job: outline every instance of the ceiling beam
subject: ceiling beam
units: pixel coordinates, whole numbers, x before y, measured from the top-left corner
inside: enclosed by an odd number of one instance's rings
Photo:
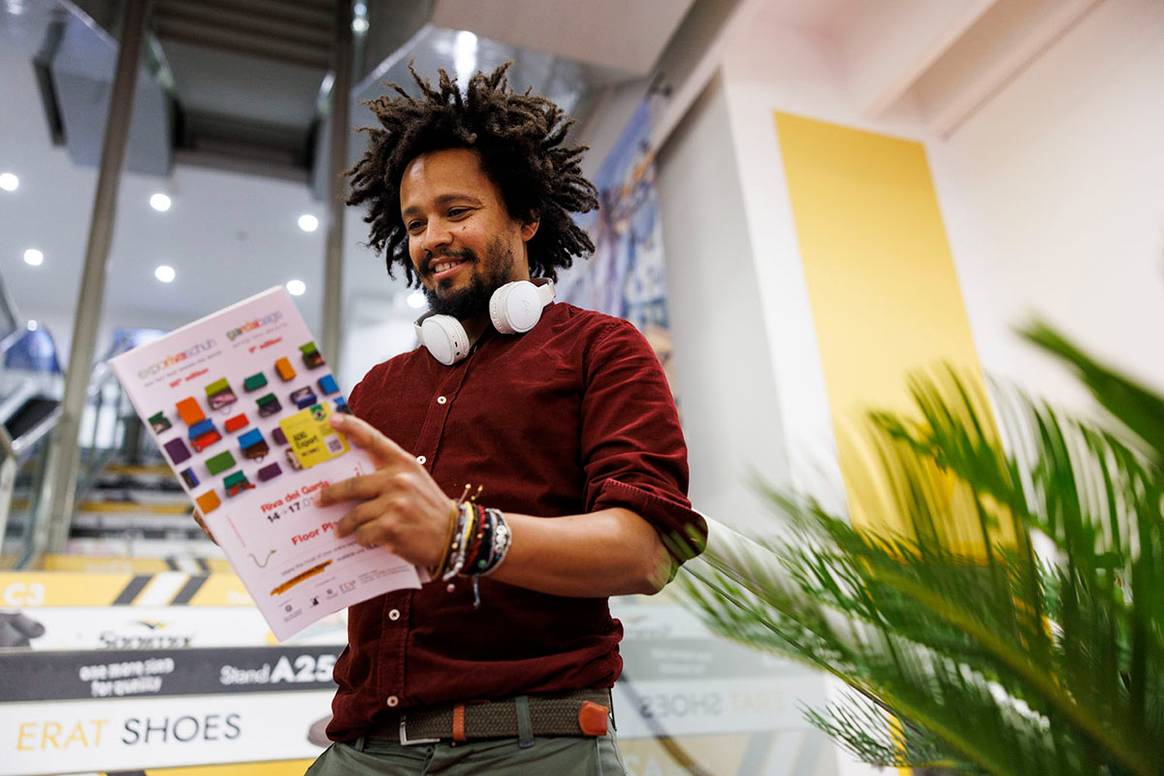
[[[619,0],[498,0],[434,0],[431,22],[438,26],[460,30],[470,30],[478,35],[513,46],[620,71],[625,76],[642,76],[648,74],[662,51],[692,5],[693,0],[653,0],[646,2]]]
[[[285,0],[200,0],[196,3],[192,3],[188,0],[164,0],[164,4],[168,6],[177,5],[201,8],[245,13],[254,16],[290,23],[307,25],[313,28],[331,31],[334,23],[334,17],[330,2],[319,6],[292,3]]]
[[[317,49],[330,49],[333,33],[329,26],[320,27],[307,22],[283,19],[243,9],[217,7],[174,0],[159,0],[154,9],[154,20],[186,22],[218,29],[227,28],[244,34],[249,33],[261,38],[272,39],[291,44],[298,44]]]
[[[203,23],[162,17],[155,20],[154,24],[158,37],[164,41],[168,39],[206,48],[226,50],[287,63],[295,64],[320,70],[328,69],[330,65],[330,49],[289,42]]]
[[[930,0],[884,0],[859,6],[861,11],[843,30],[840,41],[848,70],[855,106],[862,114],[870,118],[878,117],[894,106],[920,77],[999,0],[968,0],[958,3],[934,2]]]
[[[914,97],[927,125],[941,137],[948,137],[1004,88],[1086,17],[1103,0],[1001,0],[915,84]]]

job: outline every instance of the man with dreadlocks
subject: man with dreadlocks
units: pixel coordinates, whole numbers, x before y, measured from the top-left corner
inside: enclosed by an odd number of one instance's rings
[[[658,592],[706,535],[706,525],[687,500],[686,448],[662,368],[644,338],[626,321],[552,300],[555,274],[594,247],[569,214],[596,208],[595,188],[580,173],[581,149],[564,145],[569,125],[559,107],[542,97],[509,89],[505,67],[471,78],[463,94],[443,70],[435,88],[413,72],[419,97],[401,90],[368,103],[379,121],[365,155],[351,171],[350,205],[366,206],[372,247],[385,254],[389,276],[399,264],[410,283],[422,287],[431,309],[417,325],[421,346],[373,368],[349,396],[354,417],[339,416],[335,425],[376,459],[377,471],[329,486],[321,503],[352,506],[336,528],[365,546],[381,545],[431,573],[422,589],[392,592],[349,609],[349,643],[334,669],[338,688],[328,735],[335,742],[310,769],[312,774],[433,773],[623,773],[612,730],[610,690],[620,673],[621,625],[609,614],[609,595]]]

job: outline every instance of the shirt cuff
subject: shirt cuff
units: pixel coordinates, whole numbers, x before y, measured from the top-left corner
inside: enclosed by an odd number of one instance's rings
[[[591,511],[609,508],[620,507],[633,511],[656,529],[669,553],[680,564],[700,554],[706,546],[708,528],[705,519],[689,505],[686,499],[676,499],[672,494],[661,494],[611,478],[604,481]]]

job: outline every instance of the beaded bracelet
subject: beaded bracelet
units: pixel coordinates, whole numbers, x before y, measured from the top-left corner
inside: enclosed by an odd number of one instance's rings
[[[474,609],[480,608],[479,578],[492,573],[501,565],[508,553],[512,539],[504,515],[500,510],[484,507],[474,502],[483,488],[479,487],[473,497],[466,499],[471,486],[467,485],[461,499],[453,502],[450,514],[449,528],[444,545],[445,549],[440,563],[434,570],[434,576],[439,575],[442,581],[448,582],[447,589],[450,593],[455,591],[455,584],[452,580],[458,576],[471,576],[474,596]]]
[[[481,576],[487,576],[493,573],[504,561],[510,549],[512,540],[512,534],[500,510],[491,509],[487,511],[493,519],[490,553],[488,563],[477,573]]]
[[[489,526],[482,535],[483,539],[481,549],[482,553],[473,564],[469,566],[470,570],[467,574],[472,577],[475,610],[480,607],[480,578],[488,575],[495,571],[505,559],[511,544],[511,534],[502,512],[495,509],[486,509],[484,522]]]

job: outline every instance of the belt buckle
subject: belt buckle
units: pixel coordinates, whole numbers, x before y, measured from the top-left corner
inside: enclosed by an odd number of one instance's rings
[[[399,727],[399,741],[402,746],[407,746],[434,743],[439,743],[441,738],[425,738],[409,739],[407,734],[406,723],[406,715],[402,714],[400,718]]]

